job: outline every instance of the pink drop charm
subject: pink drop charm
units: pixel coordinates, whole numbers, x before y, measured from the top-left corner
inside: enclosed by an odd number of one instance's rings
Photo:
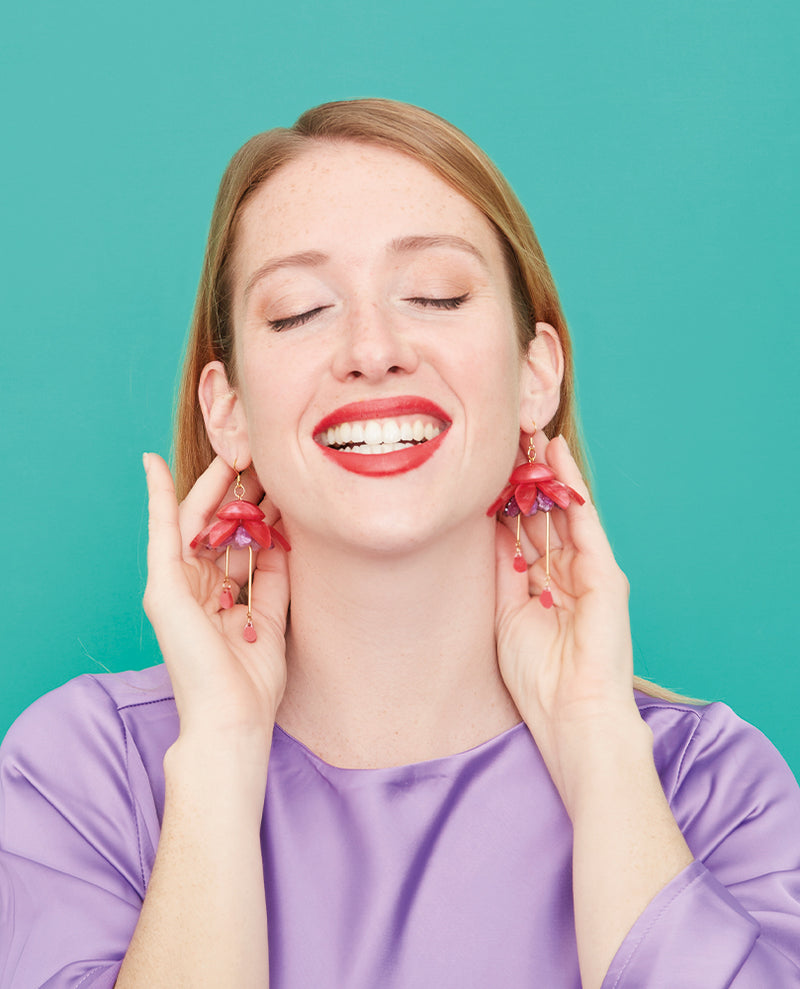
[[[547,609],[551,608],[553,605],[553,601],[551,592],[549,588],[545,588],[542,592],[539,599],[542,606]]]
[[[524,573],[527,569],[527,564],[523,555],[519,552],[515,555],[513,563],[514,568],[517,572]]]
[[[252,643],[257,640],[257,634],[252,622],[249,618],[243,629],[243,637],[247,642]]]
[[[226,586],[223,589],[220,596],[220,607],[226,610],[233,607],[234,601],[230,588]]]

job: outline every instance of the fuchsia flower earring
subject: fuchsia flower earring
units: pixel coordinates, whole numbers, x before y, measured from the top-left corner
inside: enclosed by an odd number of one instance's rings
[[[217,521],[212,523],[195,536],[190,545],[193,549],[200,545],[207,549],[225,548],[225,573],[220,599],[220,608],[227,609],[234,605],[229,574],[230,548],[249,548],[247,616],[242,635],[247,642],[255,642],[257,638],[256,630],[253,624],[251,607],[252,595],[253,549],[271,549],[277,542],[286,552],[291,549],[289,543],[275,528],[264,523],[264,514],[257,505],[244,499],[245,488],[241,482],[241,472],[237,472],[234,488],[235,501],[231,501],[222,506],[216,514]]]
[[[539,599],[543,607],[550,608],[553,603],[551,590],[550,561],[550,512],[555,507],[566,509],[572,500],[581,506],[586,502],[578,492],[556,478],[554,471],[544,463],[537,463],[533,435],[529,439],[527,454],[528,461],[514,469],[506,487],[486,513],[490,516],[500,511],[508,518],[517,518],[514,566],[517,571],[523,572],[528,568],[522,552],[520,540],[522,515],[531,516],[540,511],[545,512],[546,524],[545,572],[545,584]]]

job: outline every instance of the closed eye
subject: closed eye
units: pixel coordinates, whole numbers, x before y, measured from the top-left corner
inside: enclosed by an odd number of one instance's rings
[[[320,313],[331,307],[329,306],[320,306],[299,314],[268,321],[269,327],[277,332],[298,327],[303,325],[311,320]]]
[[[412,297],[406,299],[407,302],[426,308],[432,308],[444,310],[454,310],[460,307],[469,297],[469,292],[456,297],[446,298]]]

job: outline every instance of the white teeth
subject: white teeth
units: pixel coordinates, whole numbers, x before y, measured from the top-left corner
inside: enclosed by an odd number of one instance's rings
[[[401,432],[399,424],[396,421],[390,420],[384,423],[383,430],[383,444],[395,444],[401,439]]]
[[[443,426],[428,417],[413,419],[405,417],[398,419],[372,420],[341,423],[324,431],[315,438],[323,445],[340,447],[349,451],[368,455],[391,452],[406,448],[413,442],[419,443],[434,438],[442,432]]]
[[[380,423],[374,420],[370,420],[364,424],[364,442],[369,445],[382,444],[382,429]]]

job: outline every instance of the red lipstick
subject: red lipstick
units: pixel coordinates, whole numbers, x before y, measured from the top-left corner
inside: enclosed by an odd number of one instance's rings
[[[356,453],[350,450],[338,449],[320,444],[323,453],[336,464],[351,472],[363,475],[384,476],[406,472],[417,468],[427,461],[436,451],[441,444],[451,421],[445,412],[437,405],[428,399],[417,396],[400,396],[390,398],[372,399],[343,405],[322,419],[313,430],[315,438],[326,431],[343,423],[395,418],[417,415],[436,419],[441,425],[442,431],[430,440],[410,444],[403,449],[377,454]]]
[[[389,418],[417,414],[428,415],[438,419],[446,426],[450,426],[450,421],[446,413],[437,405],[426,398],[411,396],[400,396],[392,398],[373,399],[350,403],[342,406],[323,418],[315,427],[313,432],[315,436],[344,422],[363,421],[371,419]]]

